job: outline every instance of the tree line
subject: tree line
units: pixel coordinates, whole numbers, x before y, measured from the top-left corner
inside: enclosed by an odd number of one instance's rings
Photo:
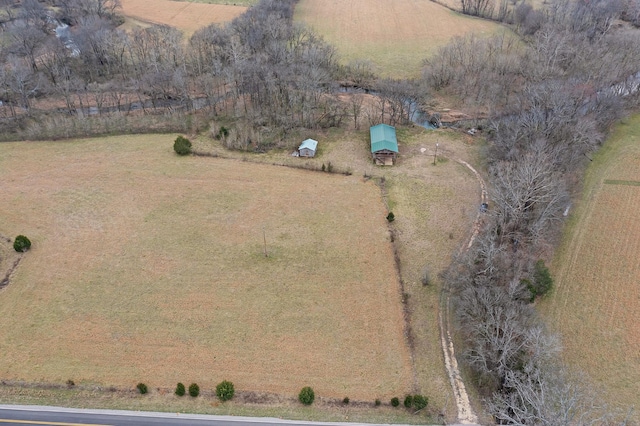
[[[470,110],[486,112],[487,118],[477,123],[484,130],[488,140],[484,153],[489,181],[491,205],[478,238],[470,250],[456,258],[443,277],[451,284],[458,328],[464,341],[464,360],[484,398],[489,412],[499,424],[534,425],[605,424],[616,423],[616,419],[559,361],[559,341],[547,331],[531,302],[548,288],[551,282],[544,263],[557,244],[571,196],[579,191],[581,177],[592,153],[599,148],[613,122],[639,105],[640,61],[637,48],[640,44],[639,31],[621,21],[626,12],[603,1],[558,1],[535,11],[535,25],[527,18],[517,19],[513,27],[518,37],[505,34],[489,38],[459,37],[424,63],[423,83],[430,91],[460,98]]]
[[[19,3],[5,0],[2,5],[6,18],[2,25],[6,42],[0,46],[0,99],[2,103],[1,127],[4,132],[15,132],[34,124],[36,115],[47,109],[47,114],[65,113],[69,116],[103,115],[117,113],[128,114],[135,110],[147,114],[165,114],[187,113],[197,110],[213,115],[224,115],[241,119],[248,128],[274,129],[283,133],[298,127],[322,127],[340,125],[347,107],[328,94],[335,92],[335,76],[338,69],[335,50],[309,29],[292,21],[294,0],[263,0],[227,25],[211,25],[195,32],[187,41],[176,28],[158,25],[126,31],[117,28],[122,20],[116,13],[120,2],[116,0],[68,0],[46,3],[30,0]],[[252,131],[236,135],[239,144],[251,143]],[[52,101],[55,109],[43,106]],[[64,36],[53,36],[56,30]]]
[[[362,62],[346,66],[338,64],[336,50],[303,24],[293,22],[293,10],[298,0],[263,0],[226,25],[213,24],[196,31],[188,40],[175,28],[159,25],[125,31],[119,28],[124,19],[117,14],[120,0],[25,0],[21,2],[2,0],[0,6],[5,12],[1,28],[7,42],[0,44],[0,128],[7,137],[49,138],[58,135],[54,129],[76,129],[81,134],[105,132],[117,127],[132,132],[159,129],[186,131],[183,127],[172,129],[165,126],[182,125],[199,118],[228,117],[236,122],[224,141],[229,148],[267,150],[268,140],[277,139],[298,128],[321,128],[337,126],[350,122],[358,129],[364,120],[371,124],[386,122],[393,125],[409,122],[417,106],[417,90],[413,82],[376,78],[370,64]],[[363,108],[363,93],[356,94],[345,101],[335,95],[340,84],[377,91],[377,104],[372,108]],[[141,120],[125,120],[132,114],[143,116]]]
[[[459,0],[460,12],[467,14],[525,27],[527,32],[532,33],[545,21],[544,11],[533,7],[531,3],[525,0]],[[640,0],[580,0],[571,5],[571,12],[577,20],[582,21],[581,25],[591,25],[595,23],[602,23],[603,20],[612,22],[611,17],[625,21],[636,27],[640,27]]]

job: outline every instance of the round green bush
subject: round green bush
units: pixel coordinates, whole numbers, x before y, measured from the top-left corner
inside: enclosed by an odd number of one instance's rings
[[[230,400],[233,398],[235,392],[233,383],[229,381],[225,380],[216,386],[216,396],[223,402]]]
[[[406,395],[405,399],[404,400],[404,406],[407,408],[411,408],[413,404],[413,399],[412,395]]]
[[[381,403],[380,399],[375,399],[374,404],[377,407],[381,405]]]
[[[185,386],[183,383],[179,382],[176,387],[175,394],[178,396],[184,396],[186,392]]]
[[[389,212],[386,218],[388,221],[389,222],[393,222],[395,220],[395,216],[393,212]]]
[[[175,141],[174,144],[174,151],[179,155],[187,155],[191,153],[192,144],[188,139],[183,137],[184,136],[178,136]]]
[[[137,386],[136,386],[140,394],[146,394],[148,391],[147,385],[143,383],[138,383]]]
[[[346,405],[349,404],[350,400],[349,397],[345,397],[342,402]]]
[[[417,412],[417,410],[421,410],[427,407],[428,403],[428,398],[422,395],[417,394],[413,396],[413,407]]]
[[[15,251],[18,252],[25,252],[29,250],[31,246],[31,242],[30,241],[26,236],[22,235],[18,235],[15,239],[13,245]]]
[[[193,397],[197,397],[199,394],[199,386],[195,383],[193,383],[189,386],[188,391],[190,396]]]
[[[395,397],[393,397],[390,401],[391,405],[394,407],[398,407],[400,403],[399,400],[399,398]]]
[[[311,387],[303,387],[300,392],[298,397],[300,402],[305,405],[311,405],[314,401],[315,397],[315,393]]]

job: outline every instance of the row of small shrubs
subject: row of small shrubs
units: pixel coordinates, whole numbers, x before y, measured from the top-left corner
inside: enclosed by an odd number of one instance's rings
[[[417,411],[421,410],[427,407],[428,403],[428,397],[418,394],[415,395],[407,395],[405,398],[403,403],[406,408],[413,409]],[[393,407],[397,407],[400,405],[400,401],[398,397],[393,397],[390,401],[390,405]],[[350,401],[349,397],[345,397],[342,402],[346,405],[348,405]],[[375,406],[381,406],[381,401],[377,398],[374,403]]]
[[[406,395],[403,404],[406,408],[413,409],[417,411],[421,410],[427,407],[428,403],[428,397],[418,394],[414,395]],[[401,404],[399,398],[393,397],[390,402],[393,407],[397,407]]]
[[[231,381],[224,380],[216,386],[216,395],[222,402],[227,401],[232,399],[235,393],[234,385]],[[191,383],[188,388],[188,392],[191,397],[198,397],[200,393],[200,389],[198,383]],[[179,382],[176,387],[174,394],[180,397],[186,395],[187,389],[183,383]],[[136,386],[140,394],[144,394],[148,393],[148,389],[147,385],[143,383],[140,383]]]
[[[427,407],[428,403],[428,397],[419,394],[414,395],[406,395],[403,403],[405,407],[417,411],[421,410]],[[223,402],[230,400],[234,397],[235,389],[232,382],[225,380],[216,385],[216,396]],[[312,405],[315,399],[315,391],[310,387],[307,386],[302,388],[298,396],[298,400],[304,405]],[[188,388],[188,392],[191,397],[197,397],[200,391],[199,387],[196,383],[192,383]],[[178,383],[175,390],[176,396],[184,396],[186,392],[184,383]],[[147,384],[140,383],[136,386],[140,394],[146,394],[148,390]],[[401,404],[399,398],[393,397],[390,402],[393,407],[397,407]],[[350,402],[349,398],[345,397],[342,402],[346,405]],[[375,406],[380,406],[382,401],[375,399]]]
[[[427,407],[428,403],[428,397],[418,394],[415,395],[408,395],[405,397],[404,404],[405,407],[414,409],[417,411],[421,410]]]
[[[343,404],[348,405],[350,401],[349,397],[345,397],[343,400]],[[375,399],[374,404],[377,407],[381,405],[381,400],[379,399]]]

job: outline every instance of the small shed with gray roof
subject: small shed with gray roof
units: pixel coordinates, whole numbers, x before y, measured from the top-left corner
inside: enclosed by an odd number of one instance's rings
[[[381,165],[392,165],[394,164],[398,154],[398,146],[395,128],[386,124],[379,124],[370,128],[371,148],[372,157],[375,163]]]
[[[307,139],[298,147],[298,152],[300,157],[314,157],[316,153],[317,149],[318,141],[311,139]]]

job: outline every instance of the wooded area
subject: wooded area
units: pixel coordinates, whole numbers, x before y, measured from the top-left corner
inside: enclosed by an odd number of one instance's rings
[[[621,20],[626,16],[621,8],[611,7],[616,2],[557,2],[528,14],[535,14],[536,25],[523,16],[514,27],[520,37],[468,38],[456,40],[425,63],[424,84],[433,91],[462,99],[470,110],[488,112],[489,118],[478,123],[488,135],[485,157],[489,179],[491,205],[478,238],[470,250],[454,261],[445,277],[453,287],[457,323],[465,341],[464,362],[473,370],[473,380],[484,395],[489,412],[500,424],[575,424],[623,422],[627,413],[615,413],[579,382],[559,360],[560,344],[556,337],[549,335],[531,302],[549,290],[551,279],[543,262],[549,259],[559,239],[571,196],[580,190],[581,176],[592,152],[599,148],[612,123],[631,109],[637,108],[639,99],[640,65],[638,30]]]
[[[176,28],[158,25],[126,31],[119,29],[118,2],[114,0],[63,1],[55,15],[45,2],[26,0],[18,7],[13,1],[5,1],[3,7],[7,19],[3,24],[5,40],[0,53],[0,98],[3,103],[0,109],[0,128],[5,139],[44,139],[110,133],[115,128],[131,132],[167,130],[192,131],[208,118],[224,116],[238,121],[225,142],[230,148],[260,150],[267,149],[269,134],[280,136],[295,128],[326,128],[361,119],[362,100],[355,96],[351,102],[341,102],[335,95],[338,89],[338,78],[354,83],[368,72],[338,66],[335,50],[309,29],[292,21],[295,0],[282,1],[264,0],[227,25],[214,24],[196,31],[187,41]],[[379,115],[370,118],[370,125],[383,119],[391,124],[406,123],[415,107],[416,90],[409,82],[386,80],[379,83]],[[186,114],[188,119],[177,119]]]

